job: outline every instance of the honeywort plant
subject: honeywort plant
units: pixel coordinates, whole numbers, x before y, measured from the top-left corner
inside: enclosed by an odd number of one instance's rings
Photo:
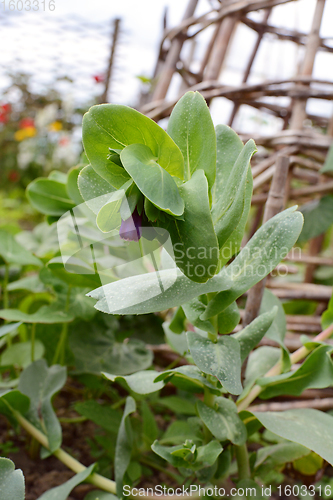
[[[332,303],[323,318],[325,330],[314,339],[303,338],[303,347],[290,355],[284,344],[286,325],[283,309],[278,299],[266,290],[259,317],[237,333],[231,333],[239,322],[240,315],[236,300],[271,271],[294,245],[302,228],[302,216],[293,206],[265,223],[241,251],[241,243],[250,207],[252,184],[250,160],[255,150],[253,140],[244,145],[232,129],[219,125],[215,130],[206,104],[200,94],[189,92],[179,101],[172,112],[166,132],[150,119],[125,106],[113,105],[93,106],[83,119],[83,143],[89,164],[72,170],[64,184],[54,178],[34,181],[27,190],[32,203],[46,213],[50,222],[58,220],[59,235],[63,213],[85,202],[88,216],[106,236],[118,233],[129,249],[135,242],[145,259],[149,253],[152,272],[144,274],[141,266],[135,267],[137,274],[121,279],[115,274],[99,276],[100,254],[94,253],[88,263],[68,258],[75,253],[72,242],[66,248],[67,256],[50,260],[49,269],[68,283],[84,286],[98,278],[106,284],[87,293],[97,301],[94,308],[107,314],[134,315],[169,310],[164,328],[167,341],[185,362],[158,372],[148,365],[125,372],[114,359],[112,372],[104,370],[104,377],[121,384],[128,393],[115,445],[114,481],[96,473],[93,466],[86,468],[61,449],[61,428],[51,404],[51,396],[64,385],[66,369],[54,363],[49,369],[44,360],[36,360],[23,371],[17,388],[0,392],[0,411],[25,428],[43,447],[44,457],[51,452],[78,474],[69,482],[43,495],[43,500],[54,498],[65,500],[73,487],[86,479],[106,493],[97,492],[88,498],[123,498],[140,479],[138,463],[165,470],[176,484],[223,487],[228,477],[239,487],[254,488],[247,496],[266,497],[259,484],[270,484],[272,468],[280,469],[289,461],[302,471],[317,457],[333,464],[333,416],[311,409],[270,412],[251,411],[251,404],[256,397],[266,399],[281,395],[300,395],[304,389],[330,387],[333,381],[332,345],[325,342],[332,333]],[[178,417],[161,437],[150,408],[163,402],[160,392],[167,383],[173,385],[180,396],[172,405]],[[14,477],[12,462],[0,462],[0,474],[19,488],[21,476]],[[257,347],[264,335],[276,341],[280,347]],[[263,447],[249,454],[247,444],[250,439],[258,439]],[[137,416],[142,419],[144,439],[137,436]],[[269,432],[266,439],[257,434],[263,426]],[[241,377],[243,363],[247,360],[245,379]],[[67,338],[64,330],[59,351]],[[128,364],[135,358],[133,352],[126,359]],[[2,318],[16,319],[2,311]],[[78,232],[77,219],[72,227]],[[174,469],[164,468],[167,461]],[[292,366],[305,359],[300,367]]]

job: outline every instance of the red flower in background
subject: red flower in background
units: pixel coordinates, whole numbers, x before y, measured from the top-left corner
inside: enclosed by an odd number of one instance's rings
[[[93,77],[96,82],[96,83],[100,83],[104,81],[105,79],[104,75],[100,74],[96,75],[93,76]]]
[[[4,124],[8,122],[10,111],[11,113],[11,104],[7,103],[0,106],[0,123],[4,123]]]
[[[22,119],[19,124],[19,128],[22,129],[31,127],[35,127],[35,123],[33,119],[27,117]]]
[[[17,182],[20,178],[20,176],[18,172],[14,170],[11,170],[8,174],[8,180],[11,182]]]

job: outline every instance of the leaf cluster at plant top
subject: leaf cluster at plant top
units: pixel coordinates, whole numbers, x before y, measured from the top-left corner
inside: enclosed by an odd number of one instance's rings
[[[312,409],[281,412],[253,412],[249,406],[256,396],[266,399],[279,395],[300,395],[305,389],[330,387],[333,383],[332,346],[326,341],[331,334],[332,303],[323,316],[323,326],[329,328],[313,341],[304,337],[304,347],[290,355],[284,343],[286,320],[281,302],[266,289],[259,316],[243,329],[233,333],[240,320],[238,299],[273,270],[298,239],[302,229],[303,216],[293,206],[266,222],[240,251],[252,195],[251,157],[255,151],[253,140],[244,145],[236,133],[224,125],[213,126],[208,107],[199,93],[189,92],[175,105],[166,130],[131,108],[109,104],[92,107],[83,120],[84,155],[81,162],[65,175],[53,171],[47,179],[35,179],[26,191],[32,205],[47,216],[47,222],[15,237],[0,232],[0,252],[4,269],[4,307],[0,314],[8,323],[0,327],[3,352],[0,364],[11,371],[1,382],[0,412],[19,424],[41,443],[43,457],[52,453],[77,473],[70,481],[42,495],[41,499],[66,499],[73,487],[86,479],[99,489],[87,495],[86,499],[123,497],[123,485],[138,486],[147,475],[162,470],[174,484],[223,485],[227,477],[239,485],[277,484],[287,462],[298,471],[320,470],[324,460],[333,465],[332,442],[333,416]],[[66,363],[72,376],[108,395],[103,405],[100,400],[77,401],[75,409],[83,417],[94,421],[101,429],[90,443],[99,464],[85,468],[61,448],[62,429],[52,406],[52,397],[66,382]],[[163,371],[157,371],[149,345],[165,341],[180,357]],[[155,255],[161,268],[151,272],[153,264],[145,258],[144,249]],[[262,447],[248,455],[247,441],[256,440]],[[258,346],[264,335],[279,347]],[[10,279],[13,265],[22,272],[17,281]],[[11,480],[14,465],[0,463]],[[57,229],[60,236],[67,234],[67,240],[57,242]],[[162,415],[164,424],[159,426],[156,414]],[[293,363],[305,362],[294,371]],[[172,246],[166,244],[166,234],[170,236]]]

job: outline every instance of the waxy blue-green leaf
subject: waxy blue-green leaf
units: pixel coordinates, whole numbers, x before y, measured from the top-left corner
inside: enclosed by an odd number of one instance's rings
[[[17,323],[14,323],[3,325],[0,327],[0,338],[16,330],[22,323],[23,322],[15,322]]]
[[[93,464],[88,467],[79,473],[63,484],[47,491],[38,498],[38,500],[67,500],[68,497],[73,489],[77,486],[83,482],[92,474],[96,464]]]
[[[244,197],[243,202],[243,209],[241,217],[238,223],[233,231],[221,248],[220,251],[219,268],[221,268],[240,250],[251,206],[252,195],[253,189],[253,180],[251,168],[249,168],[247,174]]]
[[[246,368],[244,384],[244,389],[242,393],[238,399],[239,401],[245,398],[248,393],[255,383],[257,379],[265,375],[265,373],[275,365],[281,358],[281,352],[279,348],[268,346],[261,346],[250,353],[247,364]]]
[[[136,404],[134,399],[129,395],[126,399],[126,403],[117,438],[116,447],[114,466],[115,470],[116,490],[119,498],[123,498],[123,479],[130,462],[132,451],[133,439],[131,426],[129,418],[129,415],[136,410]]]
[[[32,345],[30,340],[26,342],[21,342],[15,343],[6,348],[0,357],[1,361],[0,366],[14,366],[15,369],[22,368],[26,368],[31,363],[31,359]],[[33,347],[35,360],[40,359],[43,357],[45,350],[44,346],[40,340],[36,340]]]
[[[272,398],[281,395],[301,395],[305,389],[321,389],[333,386],[333,363],[331,357],[333,347],[330,345],[321,345],[314,350],[305,360],[297,370],[272,377],[264,377],[257,380],[257,384],[262,386],[264,389],[259,396],[264,399]]]
[[[303,223],[303,218],[301,212],[295,211],[297,207],[291,207],[268,220],[255,234],[235,259],[228,267],[224,267],[218,276],[224,276],[232,281],[231,289],[218,293],[209,303],[205,312],[200,319],[205,319],[220,313],[231,303],[270,273],[285,256],[295,243],[301,230]]]
[[[71,333],[69,343],[75,358],[75,366],[78,373],[92,373],[98,375],[102,372],[112,372],[118,375],[126,375],[149,368],[151,366],[153,359],[152,351],[145,346],[144,342],[138,339],[132,338],[127,342],[117,342],[114,333],[111,329],[105,330],[96,325],[90,324],[89,329],[83,335],[81,331],[77,329]]]
[[[262,300],[260,310],[260,315],[264,315],[266,313],[270,311],[275,307],[277,308],[277,312],[272,324],[264,336],[278,343],[283,346],[283,343],[287,329],[286,318],[283,307],[279,299],[269,290],[265,288]]]
[[[119,189],[119,169],[123,168],[108,160],[110,149],[122,149],[131,144],[145,144],[158,159],[159,164],[172,175],[184,179],[184,160],[178,147],[167,133],[152,120],[133,109],[122,105],[105,104],[91,107],[89,112],[85,114],[83,121],[83,142],[86,154],[92,166],[97,173],[115,187]]]
[[[142,193],[146,197],[156,206],[161,210],[173,215],[182,215],[184,211],[184,202],[181,197],[176,183],[170,174],[158,163],[158,159],[146,145],[142,144],[131,144],[123,149],[120,156],[125,169],[134,181],[137,186]]]
[[[263,471],[268,472],[278,465],[282,465],[286,463],[292,462],[297,459],[309,455],[310,451],[309,449],[303,446],[296,443],[288,442],[283,442],[270,446],[265,446],[261,448],[257,451],[256,461],[254,467],[256,469],[259,476]]]
[[[221,391],[212,384],[201,372],[197,366],[191,365],[185,365],[169,370],[167,370],[161,373],[156,377],[155,382],[165,381],[165,383],[172,381],[172,384],[184,390],[192,392],[203,392],[203,390],[206,386],[213,394],[220,395]]]
[[[303,243],[324,233],[333,225],[333,195],[328,195],[310,202],[300,207],[300,209],[304,216],[304,225],[298,240],[299,243]]]
[[[25,483],[23,474],[20,469],[15,470],[15,466],[13,462],[6,458],[0,458],[0,496],[1,500],[24,500],[25,496]]]
[[[0,310],[0,318],[10,321],[17,321],[25,323],[38,323],[49,324],[58,323],[69,322],[73,321],[74,317],[71,313],[61,310],[57,310],[55,306],[49,305],[51,306],[43,306],[36,312],[32,314],[25,313],[17,309],[4,309]]]
[[[45,360],[38,360],[28,366],[23,372],[21,376],[18,388],[20,392],[30,398],[30,407],[25,416],[40,430],[47,435],[50,452],[57,450],[61,445],[62,439],[62,433],[61,426],[59,422],[52,406],[51,400],[55,393],[59,391],[65,384],[67,375],[66,368],[59,365],[55,365],[48,367]]]
[[[200,418],[218,441],[229,441],[238,446],[243,445],[246,441],[247,435],[245,426],[240,418],[239,418],[236,405],[233,401],[223,397],[215,398],[213,408],[206,405],[201,401],[197,401],[197,407]]]
[[[185,173],[185,180],[189,180],[196,170],[201,169],[204,171],[208,181],[209,189],[211,189],[215,181],[216,165],[216,137],[213,123],[208,106],[199,92],[187,92],[178,102],[173,109],[168,122],[167,131],[168,133],[181,150],[184,159]]]
[[[253,320],[252,322],[239,332],[233,336],[239,341],[241,352],[241,358],[242,364],[252,350],[260,341],[265,335],[272,324],[276,316],[278,309],[276,305],[270,311],[262,314]]]
[[[6,264],[26,265],[30,265],[41,266],[42,264],[40,260],[28,251],[16,241],[13,235],[4,230],[0,230],[0,256]]]
[[[212,218],[220,247],[223,246],[239,223],[244,209],[245,191],[250,159],[256,150],[255,142],[250,139],[242,149],[229,176],[223,193],[216,202],[212,209]]]
[[[68,196],[69,194],[70,199],[74,201],[76,205],[81,205],[84,201],[84,200],[79,190],[78,183],[78,177],[80,173],[80,171],[86,166],[82,164],[71,168],[68,173],[67,178],[67,185],[66,183],[67,190]]]
[[[229,336],[223,336],[218,338],[217,343],[203,337],[199,334],[194,332],[187,332],[188,345],[194,362],[200,370],[217,378],[226,390],[232,394],[239,394],[242,392],[241,377],[241,367],[240,346],[237,340]]]
[[[88,293],[87,295],[99,301],[95,305],[96,309],[109,314],[142,314],[161,311],[177,306],[186,302],[202,294],[229,289],[230,283],[227,278],[221,278],[217,275],[207,282],[202,284],[192,281],[182,274],[179,270],[173,269],[168,269],[160,271],[123,279],[98,288]]]
[[[205,311],[206,307],[198,298],[194,298],[189,302],[182,305],[182,309],[183,309],[187,319],[193,325],[203,330],[213,334],[215,333],[215,329],[211,322],[207,320],[205,321],[200,320],[200,315]]]
[[[189,181],[179,187],[180,196],[185,200],[184,220],[175,220],[167,227],[171,237],[175,254],[175,259],[177,265],[187,277],[196,282],[203,283],[214,276],[217,267],[219,252],[218,244],[214,229],[209,206],[208,191],[208,184],[203,170],[196,170]]]
[[[60,216],[75,206],[75,202],[69,197],[67,190],[66,185],[58,181],[44,178],[37,178],[28,185],[26,193],[29,200],[33,207],[43,214],[53,216]]]
[[[231,333],[234,329],[239,323],[240,319],[240,313],[236,302],[234,302],[218,315],[218,332],[221,334],[226,334]]]
[[[297,409],[281,412],[251,412],[261,423],[265,428],[283,438],[300,444],[308,448],[316,453],[332,465],[333,465],[333,417],[321,411],[310,409]]]
[[[130,180],[120,189],[111,194],[108,201],[102,206],[97,215],[96,222],[99,229],[103,232],[109,232],[120,227],[122,219],[120,213],[120,208],[126,193],[127,188],[134,182]]]
[[[99,211],[109,199],[111,195],[116,189],[93,169],[91,165],[88,165],[82,169],[78,177],[78,185],[81,195],[89,208],[97,215]],[[127,174],[122,180],[121,186],[129,179]]]
[[[164,382],[155,382],[155,378],[160,374],[154,370],[146,370],[144,371],[139,371],[133,374],[125,376],[117,375],[105,372],[102,373],[107,379],[113,382],[120,380],[125,382],[129,389],[138,394],[149,394],[158,391],[164,387]]]
[[[231,173],[233,167],[243,147],[243,143],[235,131],[226,125],[217,125],[215,130],[216,134],[216,145],[217,149],[216,154],[216,178],[214,186],[212,190],[212,201],[214,205],[219,200],[221,196],[225,195],[225,191],[228,179]]]
[[[169,462],[175,467],[182,467],[194,470],[199,470],[203,468],[212,466],[216,461],[223,449],[219,442],[215,440],[211,440],[208,444],[197,447],[194,444],[191,449],[186,446],[187,443],[169,447],[160,445],[159,441],[155,441],[151,447],[155,453]]]

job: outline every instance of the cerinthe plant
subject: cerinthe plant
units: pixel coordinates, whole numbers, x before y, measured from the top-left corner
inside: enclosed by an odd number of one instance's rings
[[[290,356],[284,344],[286,326],[283,308],[278,300],[266,290],[259,317],[235,334],[231,333],[239,322],[240,315],[236,300],[273,270],[298,239],[303,223],[302,215],[293,206],[265,223],[241,251],[241,243],[250,208],[252,189],[251,158],[256,149],[252,139],[244,145],[235,132],[222,124],[214,128],[207,105],[199,93],[188,92],[175,106],[165,131],[149,118],[126,106],[108,104],[95,106],[85,115],[83,123],[83,143],[89,164],[76,171],[79,193],[69,175],[67,193],[74,193],[46,214],[50,217],[57,217],[83,200],[95,214],[97,227],[107,234],[118,234],[132,245],[133,240],[143,249],[152,239],[163,245],[168,235],[170,240],[155,272],[140,274],[117,280],[88,292],[96,301],[96,309],[108,314],[133,315],[169,310],[169,320],[163,324],[167,341],[186,360],[186,364],[160,372],[150,369],[124,375],[116,371],[104,374],[109,380],[120,382],[130,394],[127,398],[115,445],[114,482],[86,469],[59,447],[61,436],[48,421],[48,428],[28,406],[36,398],[22,381],[17,391],[7,391],[1,395],[1,410],[12,416],[48,449],[77,473],[75,484],[86,479],[105,491],[121,497],[136,484],[132,465],[141,462],[163,470],[166,461],[178,471],[167,471],[178,484],[222,486],[228,476],[239,486],[254,488],[258,499],[263,495],[259,485],[269,482],[271,468],[316,454],[333,464],[333,416],[314,410],[295,410],[283,412],[251,412],[251,403],[256,397],[269,398],[283,394],[300,394],[304,389],[328,387],[333,383],[332,346],[324,342],[331,334],[333,329],[330,325],[314,340],[304,339],[304,346]],[[161,438],[149,406],[142,399],[159,404],[159,392],[169,381],[180,392],[186,412],[177,406],[178,421],[173,422]],[[278,441],[249,455],[246,442],[263,425]],[[39,360],[26,369],[30,378],[38,375],[51,379],[56,389],[55,378],[64,376],[58,365],[48,368]],[[38,205],[44,187],[35,183],[29,189],[31,201]],[[144,438],[135,438],[136,426],[132,427],[134,414],[143,419]],[[265,335],[278,343],[280,347],[256,347]],[[49,392],[44,402],[44,414],[53,418]],[[244,381],[241,376],[242,364],[248,359]],[[302,366],[292,371],[292,365],[304,359]],[[50,269],[60,269],[61,264],[54,260]]]

